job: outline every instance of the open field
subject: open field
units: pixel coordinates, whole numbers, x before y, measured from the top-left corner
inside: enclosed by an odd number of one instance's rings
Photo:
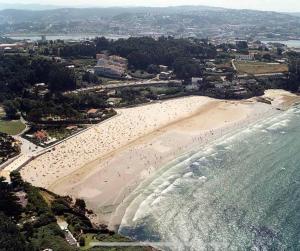
[[[6,133],[10,135],[15,135],[19,134],[24,130],[26,126],[19,120],[6,120],[4,119],[6,114],[2,106],[0,106],[0,132]]]
[[[25,129],[25,125],[19,120],[12,121],[0,120],[0,132],[6,133],[10,135],[16,135],[20,133]]]
[[[285,64],[281,64],[258,62],[239,62],[235,61],[234,63],[236,67],[239,74],[248,74],[252,75],[261,74],[279,73],[283,73],[288,72],[288,66]]]
[[[4,116],[6,115],[3,107],[1,105],[0,107],[0,118],[6,117]]]

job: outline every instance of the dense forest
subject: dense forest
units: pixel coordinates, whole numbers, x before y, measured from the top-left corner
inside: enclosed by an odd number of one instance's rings
[[[284,87],[286,89],[295,92],[300,91],[300,53],[293,52],[289,52],[288,54],[289,60],[289,80]]]
[[[48,59],[37,57],[32,57],[17,55],[0,55],[0,102],[17,97],[21,96],[26,89],[30,88],[37,83],[44,83],[48,84],[48,88],[53,92],[68,90],[76,88],[76,84],[74,72],[60,64],[57,64]]]
[[[129,67],[145,70],[151,72],[154,65],[165,65],[174,70],[174,71],[178,78],[183,78],[201,75],[202,70],[197,60],[201,60],[209,58],[215,58],[217,54],[215,46],[208,44],[206,40],[193,39],[195,40],[185,39],[175,39],[171,37],[162,37],[157,40],[149,37],[143,37],[139,38],[133,37],[128,39],[110,40],[103,37],[99,38],[96,38],[95,43],[76,44],[64,45],[59,48],[60,55],[64,57],[74,57],[87,56],[94,57],[96,53],[108,51],[112,54],[119,55],[128,59]]]
[[[92,108],[106,108],[105,102],[107,98],[105,94],[89,94],[66,96],[62,95],[63,91],[76,89],[75,73],[61,64],[56,63],[48,59],[38,57],[34,57],[15,55],[2,55],[0,58],[0,101],[3,105],[8,119],[15,119],[19,117],[20,113],[29,121],[38,121],[44,117],[51,117],[58,116],[61,118],[68,117],[66,118],[81,119],[82,117],[81,110]],[[34,86],[38,83],[45,83],[47,90],[44,95],[40,95],[39,89]]]

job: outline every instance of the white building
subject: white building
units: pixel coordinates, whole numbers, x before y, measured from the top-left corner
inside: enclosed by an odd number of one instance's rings
[[[203,78],[197,77],[192,77],[191,82],[193,84],[200,84],[198,83],[203,81]]]
[[[97,54],[96,57],[98,61],[96,66],[94,68],[94,73],[105,77],[118,78],[123,78],[126,76],[126,72],[128,63],[127,59],[115,55],[109,56],[105,54]]]
[[[162,80],[169,80],[170,79],[172,75],[172,71],[168,71],[170,72],[161,72],[159,75],[159,79]]]
[[[253,53],[248,53],[250,54],[237,54],[235,55],[235,59],[238,61],[252,61],[256,58],[255,57]]]

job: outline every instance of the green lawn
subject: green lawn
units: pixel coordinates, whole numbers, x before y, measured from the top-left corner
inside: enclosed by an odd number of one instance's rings
[[[0,132],[6,133],[10,135],[16,135],[20,133],[25,129],[25,125],[19,120],[11,121],[0,120]]]
[[[101,235],[93,234],[87,233],[89,234],[84,234],[83,237],[85,240],[85,245],[84,247],[80,247],[80,250],[85,251],[85,250],[98,251],[148,251],[152,250],[151,248],[147,247],[102,247],[97,247],[91,248],[90,243],[93,242],[131,242],[131,240],[125,237],[121,236],[117,234],[111,235],[112,236],[105,234]]]

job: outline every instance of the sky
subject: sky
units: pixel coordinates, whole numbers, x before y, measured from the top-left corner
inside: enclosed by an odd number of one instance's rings
[[[286,12],[286,11],[293,12],[300,12],[300,0],[87,0],[89,1],[83,0],[0,0],[0,4],[3,3],[7,3],[11,4],[13,3],[30,4],[34,3],[35,4],[58,5],[71,6],[78,7],[76,6],[84,7],[97,6],[101,7],[118,6],[166,6],[189,5],[202,5],[215,6],[229,8],[236,8],[264,10]]]

